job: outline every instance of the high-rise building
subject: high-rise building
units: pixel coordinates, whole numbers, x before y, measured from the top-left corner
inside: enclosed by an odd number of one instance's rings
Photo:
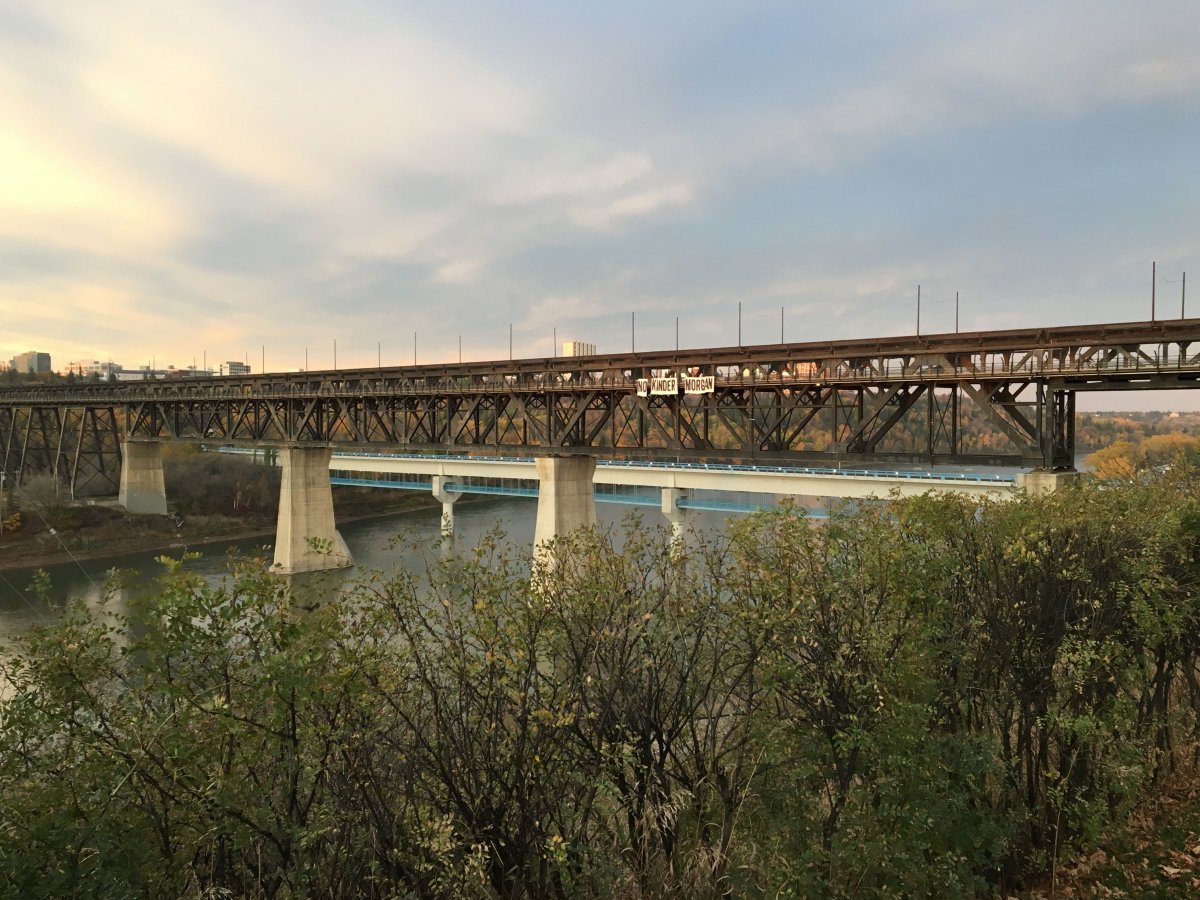
[[[563,344],[563,356],[567,357],[590,356],[595,355],[597,351],[596,344],[580,341],[565,341]]]
[[[221,364],[219,373],[223,376],[236,376],[249,375],[251,370],[249,365],[239,361],[228,361]]]
[[[51,358],[49,353],[34,351],[29,351],[14,357],[11,361],[11,368],[23,374],[42,374],[51,372]]]

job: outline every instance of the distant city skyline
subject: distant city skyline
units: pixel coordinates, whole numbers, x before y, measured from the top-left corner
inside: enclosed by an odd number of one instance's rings
[[[836,4],[447,4],[215,2],[168,10],[147,0],[100,4],[19,1],[0,6],[0,359],[37,349],[60,359],[246,360],[254,368],[315,368],[344,367],[413,362],[440,362],[463,359],[507,358],[510,326],[516,356],[546,356],[568,339],[596,344],[600,353],[628,350],[633,312],[639,349],[658,349],[681,346],[735,344],[739,302],[743,344],[777,342],[781,306],[788,341],[862,338],[915,332],[917,284],[922,286],[921,331],[953,331],[955,292],[963,331],[1149,319],[1152,261],[1158,261],[1157,316],[1177,317],[1183,271],[1200,287],[1200,188],[1194,175],[1200,138],[1200,6],[1188,0],[1125,4],[1063,2]],[[1081,396],[1081,408],[1200,408],[1200,396]]]

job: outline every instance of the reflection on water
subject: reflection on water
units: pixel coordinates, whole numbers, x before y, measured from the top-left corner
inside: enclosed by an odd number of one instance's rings
[[[344,524],[339,528],[357,564],[352,569],[303,576],[332,590],[367,570],[390,572],[401,568],[423,571],[428,558],[439,551],[441,508],[432,508]],[[48,567],[50,603],[82,597],[89,606],[100,609],[109,573],[116,568],[125,573],[124,586],[109,597],[107,608],[122,611],[132,595],[148,590],[164,568],[156,559],[165,554],[178,558],[182,549],[131,554],[102,560],[87,560]],[[508,498],[489,499],[458,503],[455,509],[456,545],[461,548],[473,548],[485,534],[499,527],[516,546],[529,547],[533,539],[536,505],[532,500]],[[0,571],[0,642],[40,621],[49,621],[48,604],[33,592],[36,570]],[[259,538],[210,544],[197,548],[202,557],[186,562],[186,568],[214,583],[226,576],[228,553],[262,556],[268,564],[272,554],[268,538]],[[722,528],[727,514],[697,510],[688,515],[693,527],[704,529]],[[598,504],[597,515],[602,526],[619,523],[629,511],[628,507],[612,504]],[[641,511],[647,525],[658,526],[666,523],[654,508]]]

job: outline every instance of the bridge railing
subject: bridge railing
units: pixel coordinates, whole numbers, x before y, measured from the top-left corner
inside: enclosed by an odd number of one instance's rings
[[[205,384],[203,380],[114,387],[102,385],[80,389],[38,388],[0,391],[0,404],[86,405],[185,400],[252,400],[403,396],[460,395],[465,397],[486,393],[543,393],[547,391],[613,391],[637,393],[639,377],[611,370],[567,379],[558,373],[495,377],[396,380],[365,378],[328,381],[317,386],[293,383]],[[790,363],[714,367],[713,389],[764,386],[817,386],[835,384],[880,384],[902,382],[943,382],[1066,376],[1119,377],[1130,374],[1200,373],[1200,356],[1130,347],[1106,359],[1047,357],[1043,351],[980,355],[970,363],[949,364],[928,359],[876,359],[856,365],[843,360],[804,364],[802,372],[789,369]]]

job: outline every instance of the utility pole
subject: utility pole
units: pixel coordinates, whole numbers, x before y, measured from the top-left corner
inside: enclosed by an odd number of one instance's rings
[[[631,310],[631,353],[636,353],[636,312]]]
[[[1186,272],[1183,272],[1182,277],[1181,300],[1181,319],[1186,318],[1185,312],[1186,304]]]
[[[509,356],[511,362],[513,358],[513,326],[510,321],[509,334]]]
[[[917,305],[916,328],[916,335],[920,337],[920,323],[921,301],[921,287],[918,283],[917,290]]]
[[[1156,301],[1156,261],[1152,261],[1152,285],[1151,308],[1151,320],[1153,323],[1156,319],[1156,311],[1155,307]]]
[[[739,349],[742,345],[742,302],[738,301],[738,325],[737,329],[738,345]]]
[[[959,293],[960,292],[956,291],[955,302],[955,334],[959,333]]]
[[[382,368],[381,359],[381,341],[377,341],[377,367],[381,369]]]
[[[417,364],[417,333],[418,332],[414,331],[413,340],[413,365],[416,366]]]
[[[781,305],[780,328],[780,342],[781,344],[785,343],[784,332],[784,322],[785,308]]]
[[[305,350],[305,372],[309,371],[309,366],[308,349],[306,345]]]
[[[552,342],[552,352],[551,357],[558,357],[558,346],[556,328],[555,326],[552,331],[553,335]]]
[[[265,364],[265,344],[261,346],[262,374],[265,374],[266,369]]]
[[[337,360],[337,343],[336,338],[333,341],[333,369],[336,371],[338,367]]]
[[[675,318],[675,348],[677,352],[679,349],[679,318],[677,315]]]
[[[461,333],[458,337],[458,361],[461,365],[462,359],[462,338]]]

